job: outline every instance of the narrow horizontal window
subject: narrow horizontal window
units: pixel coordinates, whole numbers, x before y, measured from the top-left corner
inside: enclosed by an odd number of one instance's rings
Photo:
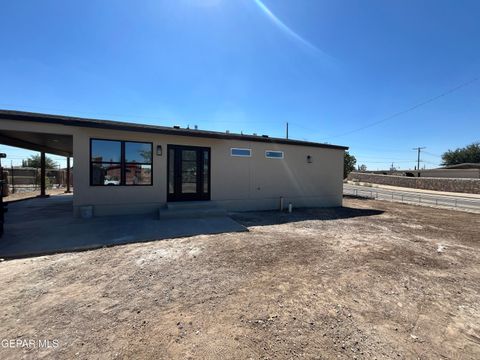
[[[251,157],[251,149],[243,148],[231,148],[231,156],[244,157]]]
[[[282,151],[274,151],[268,150],[264,152],[266,153],[265,154],[266,158],[283,159],[284,157],[284,152]]]

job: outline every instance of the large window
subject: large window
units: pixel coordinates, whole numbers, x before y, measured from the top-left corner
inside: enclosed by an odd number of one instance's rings
[[[90,176],[91,185],[98,186],[140,185],[152,185],[152,143],[91,139]]]

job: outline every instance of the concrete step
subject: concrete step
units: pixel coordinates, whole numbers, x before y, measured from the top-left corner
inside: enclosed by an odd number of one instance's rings
[[[167,205],[167,209],[171,210],[188,209],[204,209],[217,208],[217,207],[213,202],[209,201],[179,201],[177,202],[168,202]]]
[[[189,208],[171,209],[167,208],[159,209],[159,219],[170,219],[193,218],[203,218],[220,217],[227,216],[226,210],[218,207],[212,207],[208,208]]]

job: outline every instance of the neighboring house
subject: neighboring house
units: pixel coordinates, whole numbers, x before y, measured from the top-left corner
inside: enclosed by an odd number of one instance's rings
[[[252,135],[236,134],[119,122],[14,111],[0,110],[0,143],[74,158],[75,189],[73,198],[74,214],[78,216],[82,206],[92,206],[95,216],[152,212],[173,201],[210,201],[228,210],[261,210],[278,208],[282,196],[286,205],[291,202],[294,207],[329,207],[342,205],[342,190],[344,151],[349,148],[334,145]]]

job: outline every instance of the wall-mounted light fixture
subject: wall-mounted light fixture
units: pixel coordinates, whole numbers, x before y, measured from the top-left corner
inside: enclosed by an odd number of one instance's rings
[[[162,156],[162,145],[157,145],[156,150],[156,155],[158,156]]]
[[[307,155],[307,163],[312,163],[312,159],[311,155]]]

